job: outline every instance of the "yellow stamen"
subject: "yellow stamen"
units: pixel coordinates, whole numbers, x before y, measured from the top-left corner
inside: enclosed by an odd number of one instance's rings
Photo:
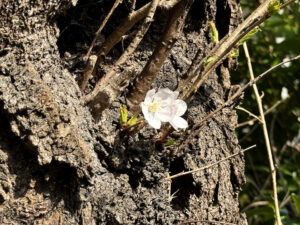
[[[153,104],[149,104],[148,107],[148,111],[153,112],[157,112],[158,109],[157,104],[158,103],[151,103]]]

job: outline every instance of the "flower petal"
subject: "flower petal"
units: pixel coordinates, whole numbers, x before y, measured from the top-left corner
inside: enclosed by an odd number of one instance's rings
[[[156,91],[154,90],[156,89],[152,89],[148,91],[146,95],[145,100],[144,99],[145,104],[148,104],[152,102],[153,101],[153,97],[154,97]]]
[[[174,91],[173,94],[173,98],[176,99],[177,99],[177,98],[179,94],[179,92],[178,91]]]
[[[188,126],[188,124],[186,120],[178,116],[175,116],[173,120],[170,123],[176,131],[177,130],[179,129],[177,128],[187,128]]]
[[[161,88],[163,89],[159,89],[157,93],[155,95],[155,99],[167,100],[168,99],[173,99],[173,91],[172,91],[168,88]]]
[[[183,100],[177,99],[175,102],[177,109],[176,116],[181,116],[185,113],[187,109],[187,105]]]
[[[153,113],[154,114],[150,114],[152,118],[151,118],[148,120],[146,121],[150,124],[149,125],[156,129],[160,129],[161,125],[161,122],[159,118],[157,118],[157,116]]]
[[[148,113],[149,115],[148,106],[144,103],[146,102],[141,102],[141,105],[140,103],[142,110],[142,112],[146,120],[149,120],[146,118],[150,118],[149,117]]]
[[[163,108],[160,108],[160,111],[156,113],[158,118],[163,122],[168,122],[172,120],[173,120],[174,116],[175,116],[176,110],[172,110],[173,107],[167,107]]]

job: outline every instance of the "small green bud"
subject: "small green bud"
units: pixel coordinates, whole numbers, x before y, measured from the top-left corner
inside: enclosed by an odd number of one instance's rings
[[[165,146],[171,146],[176,145],[176,143],[174,139],[171,138],[169,139],[168,140],[165,144]]]
[[[205,61],[204,66],[205,66],[210,63],[210,62],[214,60],[214,57],[210,57]]]
[[[268,14],[269,16],[273,15],[273,14],[278,12],[280,9],[280,0],[274,0],[270,2],[268,6]]]
[[[139,113],[137,113],[131,117],[128,122],[127,121],[128,126],[132,126],[136,124],[142,120],[144,118],[142,117],[137,117]]]
[[[234,58],[238,58],[239,54],[239,49],[235,49],[231,54],[230,57],[236,59]]]
[[[238,45],[241,45],[246,41],[250,39],[259,31],[260,31],[262,30],[258,27],[256,27],[254,28],[247,33],[238,43]]]
[[[121,105],[120,108],[120,122],[122,127],[126,126],[127,125],[128,113],[125,105]]]
[[[212,39],[213,43],[218,43],[219,39],[219,36],[218,31],[216,27],[214,22],[210,21],[208,23],[209,27],[210,25]]]

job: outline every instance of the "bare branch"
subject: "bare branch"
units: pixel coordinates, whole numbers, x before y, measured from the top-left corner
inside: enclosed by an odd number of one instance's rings
[[[182,176],[195,173],[205,169],[207,169],[229,159],[242,153],[255,147],[257,146],[255,145],[253,145],[243,150],[239,151],[238,152],[231,155],[225,158],[214,163],[209,164],[205,166],[191,170],[186,172],[182,172],[175,175],[166,177],[166,180],[170,180]]]
[[[102,30],[106,24],[108,20],[112,14],[113,12],[116,8],[123,0],[116,0],[108,14],[105,18],[101,25],[95,34],[95,36],[91,44],[85,57],[87,59],[89,59],[90,54],[94,46],[96,41]]]
[[[274,109],[289,98],[288,96],[288,98],[277,101],[273,106],[264,112],[264,115],[266,115],[273,111]],[[237,128],[248,125],[253,125],[254,122],[257,121],[257,118],[253,118],[253,119],[246,121],[237,125],[236,128]],[[260,122],[260,117],[258,117],[259,119]]]
[[[198,122],[196,122],[191,130],[192,130],[191,134],[189,137],[181,146],[184,146],[191,141],[191,139],[198,135],[201,130],[202,126],[204,123],[205,122],[213,117],[213,116],[224,108],[228,106],[237,98],[242,94],[244,90],[258,81],[266,75],[270,73],[272,71],[276,69],[286,63],[291,62],[300,58],[300,55],[297,56],[292,58],[288,60],[286,60],[270,68],[269,69],[258,76],[253,80],[249,81],[247,84],[242,87],[233,95],[223,104],[216,109],[214,111],[210,113]]]
[[[96,85],[94,89],[91,93],[84,97],[84,103],[90,103],[93,113],[94,118],[97,115],[101,114],[102,111],[109,106],[114,99],[119,96],[119,94],[123,91],[125,87],[124,82],[128,82],[133,74],[123,74],[124,77],[120,77],[120,73],[117,74],[120,65],[125,62],[128,57],[133,53],[147,31],[151,23],[157,7],[159,0],[153,0],[149,9],[148,14],[145,19],[144,23],[142,24],[135,37],[125,51],[117,61],[114,66]],[[96,108],[95,106],[99,104]]]
[[[228,35],[219,42],[204,59],[197,63],[193,63],[193,65],[197,65],[188,75],[188,80],[179,85],[179,91],[183,91],[182,92],[181,98],[185,100],[189,99],[200,86],[205,82],[208,77],[222,62],[230,53],[232,49],[236,47],[239,41],[248,33],[254,28],[259,25],[266,20],[270,16],[268,10],[269,5],[272,0],[266,0],[241,24],[229,35]],[[205,64],[206,60],[212,57],[214,59],[206,65]]]
[[[95,65],[97,58],[95,55],[92,55],[88,60],[88,61],[83,74],[82,80],[79,85],[81,91],[85,91],[84,90],[86,87],[88,83],[89,79],[91,79],[92,75],[92,72],[95,66]]]
[[[245,112],[251,116],[255,119],[261,122],[262,122],[260,118],[248,110],[240,106],[236,107],[236,109],[237,109]]]
[[[189,10],[185,8],[191,6],[188,0],[183,0],[178,4],[171,9],[169,17],[162,36],[153,53],[150,59],[145,66],[142,71],[140,75],[136,78],[127,95],[128,104],[133,112],[139,110],[139,104],[144,98],[148,90],[156,76],[157,76],[160,69],[172,48],[173,44],[177,41],[178,36],[181,34],[183,27],[186,15]]]
[[[96,72],[97,66],[101,65],[103,61],[104,58],[113,47],[122,39],[123,35],[127,32],[138,22],[144,18],[145,18],[151,6],[151,2],[150,2],[145,5],[137,10],[130,13],[128,17],[121,23],[105,41],[102,45],[97,53],[97,55],[98,59],[94,70],[93,73],[94,75]],[[181,1],[182,0],[171,0],[167,5],[167,7],[171,8],[175,6],[177,3]],[[160,6],[164,6],[165,2],[164,0],[160,0],[159,5]]]

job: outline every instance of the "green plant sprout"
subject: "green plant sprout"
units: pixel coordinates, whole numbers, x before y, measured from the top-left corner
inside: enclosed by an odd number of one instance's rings
[[[163,145],[168,146],[172,146],[176,145],[176,143],[174,139],[173,138],[169,138],[165,144]]]
[[[214,60],[214,57],[210,57],[205,61],[204,66],[208,65],[210,62]]]
[[[132,116],[127,123],[128,126],[132,126],[140,122],[143,118],[144,117],[138,117],[138,114],[141,112],[138,112]]]
[[[213,43],[218,43],[219,39],[219,36],[218,31],[216,27],[214,22],[210,21],[209,20],[208,24],[210,27],[211,31],[211,35]]]
[[[231,54],[230,57],[235,59],[236,58],[240,57],[239,56],[239,49],[235,49]]]
[[[262,30],[258,27],[256,27],[254,28],[247,33],[238,43],[238,46],[241,45],[246,41],[252,38],[257,32],[261,31]]]
[[[268,15],[270,16],[276,13],[280,10],[280,0],[273,0],[275,1],[271,1],[268,6]]]

